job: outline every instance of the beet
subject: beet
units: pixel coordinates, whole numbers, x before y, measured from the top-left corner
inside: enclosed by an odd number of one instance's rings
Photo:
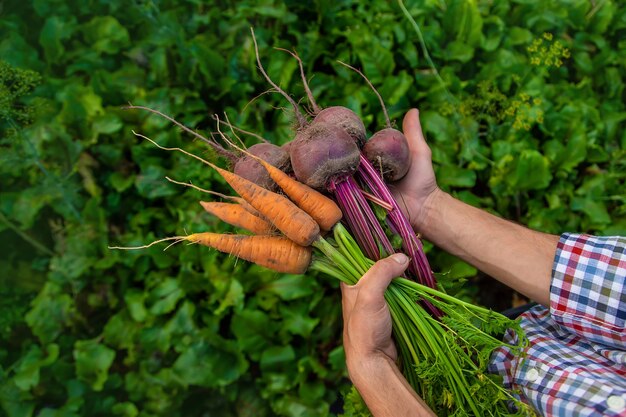
[[[358,115],[348,108],[340,106],[334,106],[323,109],[318,113],[312,123],[327,123],[339,126],[345,130],[353,139],[360,149],[366,141],[366,133],[364,125]]]
[[[278,187],[271,178],[265,168],[256,160],[249,156],[242,156],[235,164],[233,168],[233,172],[238,175],[249,180],[262,187],[273,191]],[[248,152],[262,159],[285,172],[291,171],[291,165],[289,153],[285,149],[270,143],[259,143],[248,148]]]
[[[293,143],[293,139],[292,141],[287,142],[282,145],[281,148],[285,150],[288,153],[290,153],[290,150]]]
[[[411,160],[408,143],[407,139],[402,132],[392,128],[386,128],[375,133],[364,146],[362,151],[366,158],[378,169],[382,169],[382,174],[386,181],[397,181],[406,175],[410,166]]]
[[[292,106],[296,117],[297,129],[296,138],[284,148],[289,150],[293,172],[298,180],[318,190],[325,191],[334,186],[334,182],[353,174],[358,166],[360,158],[360,147],[365,143],[366,135],[364,124],[354,112],[344,107],[336,106],[321,110],[317,104],[308,85],[301,60],[296,53],[281,49],[291,54],[298,62],[303,83],[315,116],[314,120],[309,124],[304,116],[300,111],[298,105],[290,96],[271,80],[265,71],[260,60],[256,39],[252,30],[257,63],[260,71],[273,89],[283,95]]]
[[[344,177],[352,175],[358,167],[360,156],[359,150],[353,138],[341,127],[335,124],[315,121],[305,129],[299,132],[290,147],[291,164],[296,177],[300,181],[320,191],[327,191],[334,181],[340,180]]]

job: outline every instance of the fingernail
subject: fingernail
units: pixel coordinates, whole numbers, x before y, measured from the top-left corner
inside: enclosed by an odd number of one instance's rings
[[[402,253],[397,253],[392,256],[393,260],[397,262],[398,264],[403,265],[409,261],[409,257]]]

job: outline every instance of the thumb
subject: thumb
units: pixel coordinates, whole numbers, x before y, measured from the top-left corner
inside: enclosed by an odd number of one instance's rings
[[[403,132],[408,141],[409,147],[414,156],[426,156],[430,157],[431,151],[424,137],[419,116],[419,111],[414,108],[407,112],[403,120]]]
[[[356,285],[359,287],[359,296],[363,295],[372,301],[376,299],[382,300],[385,291],[392,279],[402,275],[409,263],[409,259],[405,254],[397,253],[375,263],[362,277]]]

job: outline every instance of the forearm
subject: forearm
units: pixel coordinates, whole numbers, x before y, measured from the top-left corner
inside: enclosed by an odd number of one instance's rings
[[[408,416],[415,417],[436,416],[419,396],[415,393],[392,360],[382,356],[378,359],[369,360],[348,366],[350,373],[350,378],[361,395],[374,417],[397,417]]]
[[[549,299],[552,265],[558,240],[558,236],[537,232],[498,217],[464,203],[437,189],[429,197],[422,208],[420,218],[416,219],[414,226],[425,238],[452,254],[457,256],[489,275],[543,305],[549,305]]]

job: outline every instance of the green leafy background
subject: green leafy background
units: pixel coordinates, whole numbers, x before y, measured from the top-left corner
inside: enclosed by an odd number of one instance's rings
[[[156,247],[136,252],[108,251],[107,245],[133,245],[191,231],[230,230],[201,211],[197,201],[206,195],[165,182],[165,175],[226,193],[230,192],[211,170],[181,155],[162,151],[132,135],[134,129],[168,146],[179,146],[211,158],[206,148],[167,122],[144,112],[121,109],[128,103],[153,107],[206,134],[215,128],[211,115],[227,112],[232,121],[279,144],[292,138],[292,116],[276,93],[254,98],[269,88],[256,71],[249,27],[255,28],[265,66],[273,78],[298,99],[304,95],[294,59],[272,47],[295,48],[305,62],[314,93],[322,105],[344,104],[361,114],[370,133],[384,124],[376,97],[358,76],[337,64],[338,59],[362,68],[384,97],[397,125],[408,108],[419,107],[441,186],[463,200],[513,220],[547,232],[580,231],[601,234],[626,234],[626,117],[624,85],[626,61],[626,9],[615,0],[406,1],[416,28],[396,2],[336,0],[295,1],[11,0],[0,5],[0,349],[0,413],[11,417],[48,416],[324,416],[348,386],[343,363],[339,296],[336,284],[323,276],[279,275],[197,246]],[[464,295],[499,310],[511,305],[511,293],[489,284],[475,269],[427,245],[433,267],[443,277],[467,279]]]

